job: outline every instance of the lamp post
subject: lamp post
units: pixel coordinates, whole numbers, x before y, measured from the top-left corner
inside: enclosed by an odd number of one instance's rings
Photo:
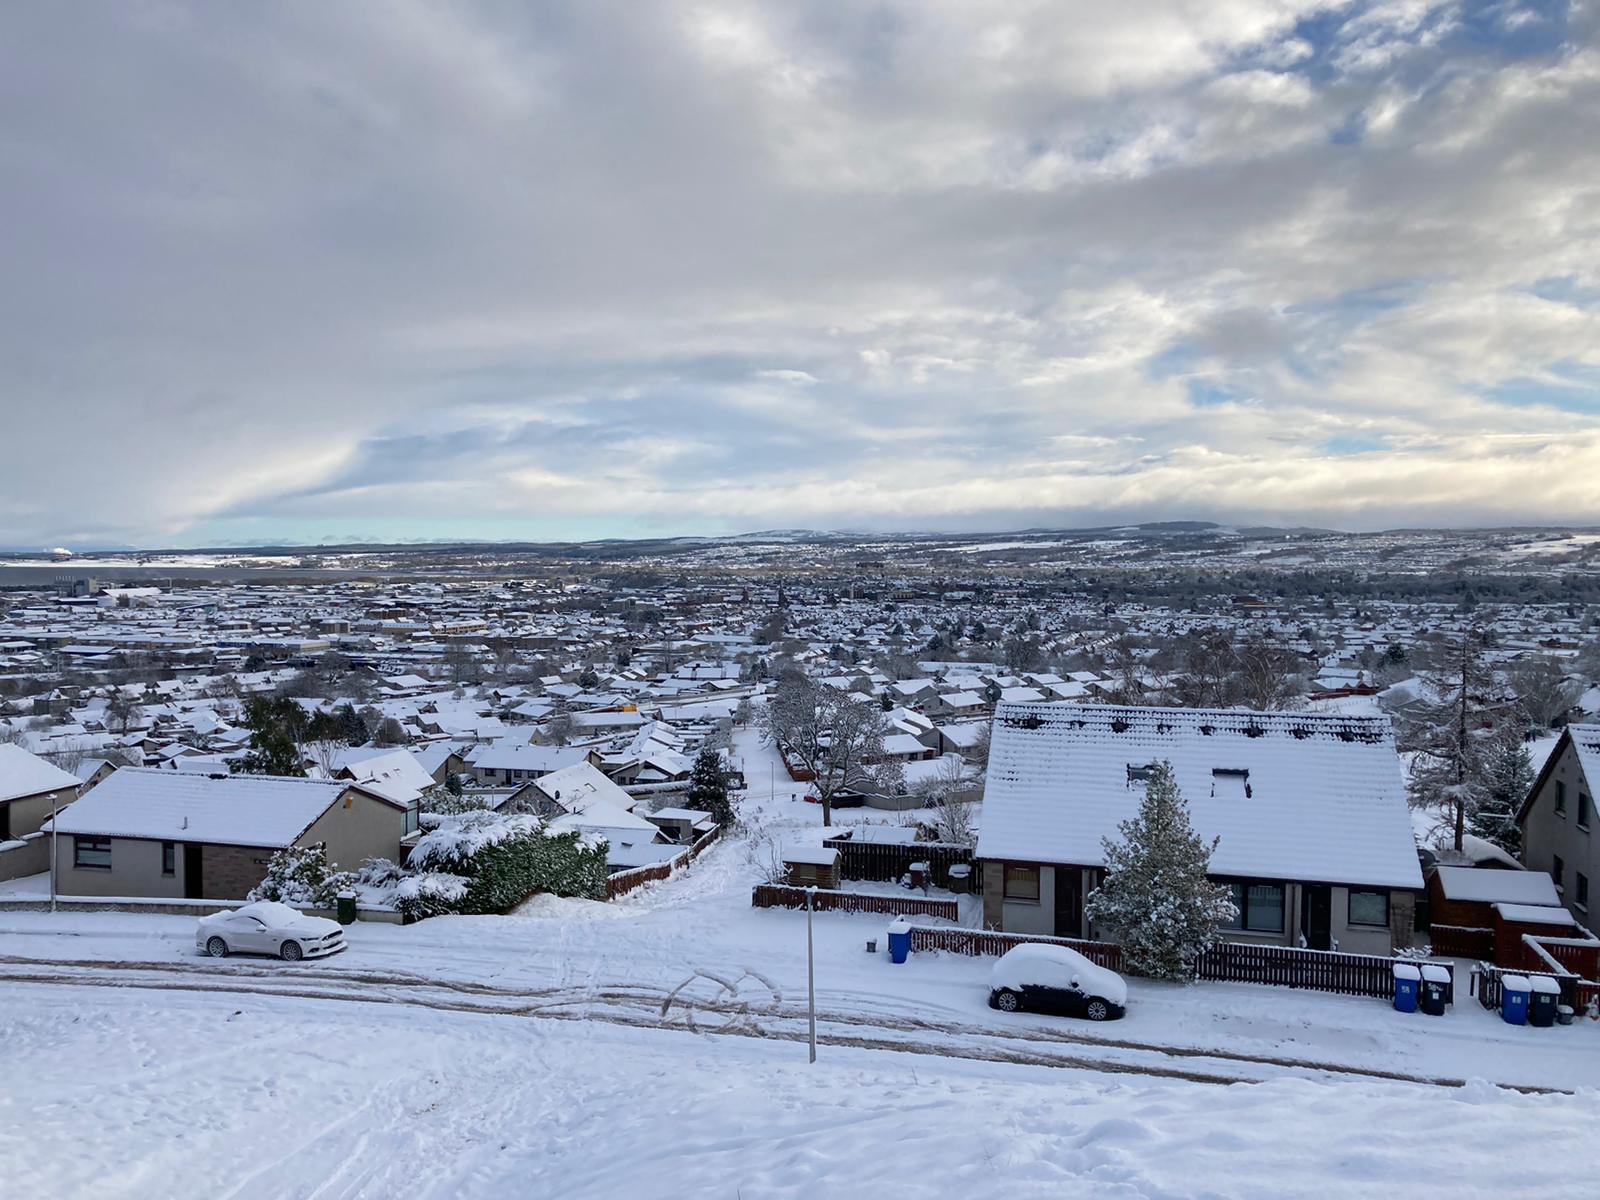
[[[51,913],[55,914],[57,910],[56,898],[57,894],[56,874],[57,852],[57,793],[50,792],[51,810],[50,878],[51,900]]]
[[[808,887],[806,891],[808,978],[809,1046],[809,1062],[815,1064],[817,1055],[815,995],[814,978],[814,947],[812,922],[813,900],[816,891],[815,887]]]

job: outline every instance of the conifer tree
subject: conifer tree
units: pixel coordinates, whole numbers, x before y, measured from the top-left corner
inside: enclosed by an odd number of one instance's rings
[[[689,791],[686,798],[686,807],[709,812],[719,825],[725,828],[732,823],[734,816],[728,788],[727,773],[721,755],[714,749],[708,748],[700,751],[693,763]]]
[[[1228,888],[1208,879],[1209,859],[1220,839],[1206,843],[1191,827],[1188,808],[1177,786],[1170,763],[1163,762],[1152,766],[1138,815],[1119,824],[1119,840],[1103,839],[1107,878],[1089,897],[1084,910],[1096,927],[1121,945],[1128,971],[1155,979],[1192,980],[1197,956],[1214,943],[1217,928],[1238,914]]]

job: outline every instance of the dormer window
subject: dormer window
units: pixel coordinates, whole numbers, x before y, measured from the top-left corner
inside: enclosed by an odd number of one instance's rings
[[[1127,764],[1127,782],[1130,786],[1136,784],[1147,784],[1154,776],[1157,764],[1149,763],[1144,765]]]
[[[1250,798],[1253,794],[1249,779],[1249,771],[1245,768],[1213,768],[1212,796]]]

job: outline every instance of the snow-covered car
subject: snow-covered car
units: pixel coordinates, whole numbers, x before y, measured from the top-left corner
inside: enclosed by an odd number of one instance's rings
[[[1122,1018],[1126,1011],[1127,990],[1125,981],[1113,971],[1099,966],[1071,948],[1039,943],[1016,946],[997,961],[991,973],[990,1006],[1010,1013],[1024,1010],[1081,1017],[1094,1021]]]
[[[233,953],[249,953],[275,956],[287,961],[324,957],[346,949],[344,929],[334,920],[309,916],[285,904],[272,901],[256,901],[233,910],[222,911],[200,919],[196,937],[197,948],[213,957],[224,957]]]

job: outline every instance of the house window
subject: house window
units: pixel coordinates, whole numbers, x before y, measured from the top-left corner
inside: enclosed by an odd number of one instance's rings
[[[1389,923],[1389,896],[1387,892],[1377,891],[1352,891],[1348,895],[1348,925],[1357,926],[1387,927]]]
[[[1023,866],[1007,864],[1005,868],[1004,885],[1004,899],[1037,904],[1040,900],[1040,875],[1039,868],[1032,866]]]
[[[10,804],[0,804],[0,842],[10,841]]]
[[[1284,926],[1285,890],[1280,884],[1251,884],[1234,882],[1229,884],[1237,913],[1235,919],[1222,928],[1255,932],[1282,933]]]
[[[1577,817],[1577,824],[1579,828],[1587,829],[1591,823],[1592,811],[1592,799],[1587,793],[1580,790],[1578,794]]]
[[[74,867],[79,868],[110,870],[111,866],[111,842],[109,838],[95,838],[74,836]]]
[[[1558,892],[1564,891],[1564,862],[1560,855],[1553,855],[1550,873],[1552,879]]]
[[[1588,883],[1587,876],[1580,872],[1575,874],[1575,887],[1574,904],[1578,908],[1587,912],[1588,904]]]
[[[406,835],[416,832],[419,826],[420,804],[414,802],[406,808],[404,830]]]
[[[162,842],[162,876],[175,876],[176,852],[175,842]]]
[[[1566,811],[1566,786],[1564,782],[1556,780],[1554,794],[1554,809],[1557,814],[1564,814]]]

